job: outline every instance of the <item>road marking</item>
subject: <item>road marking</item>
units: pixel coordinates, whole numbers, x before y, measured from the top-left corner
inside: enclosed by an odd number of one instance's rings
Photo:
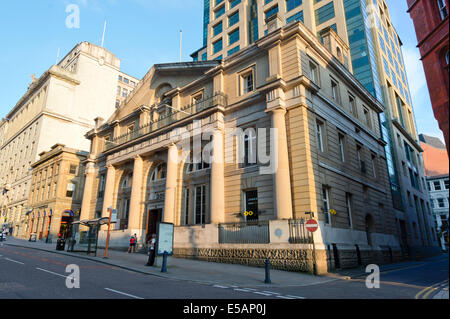
[[[265,293],[256,291],[252,293],[266,296],[273,296],[273,294],[271,293]]]
[[[24,263],[22,262],[16,261],[12,259],[8,258],[5,258],[5,260],[9,260],[8,261],[20,264],[24,265]]]
[[[228,289],[230,287],[218,285],[214,285],[213,287],[225,289]]]
[[[442,282],[437,284],[431,289],[426,293],[422,296],[422,299],[428,299],[429,295],[433,292],[437,290],[438,290],[438,286],[439,288],[443,286],[443,284],[444,284],[449,280],[446,280]]]
[[[287,299],[291,299],[291,300],[296,298],[293,298],[285,296],[276,296],[278,298]]]
[[[238,291],[247,292],[251,292],[251,291],[247,289],[236,288],[233,290]]]
[[[285,296],[288,297],[290,297],[296,299],[306,299],[304,297],[289,295]]]
[[[267,291],[263,291],[261,292],[268,293],[276,295],[280,295],[280,293],[273,292]]]
[[[68,276],[62,275],[48,270],[40,268],[35,268],[38,270],[49,273],[55,275],[65,278],[69,277]]]
[[[103,288],[106,290],[116,293],[127,296],[132,298],[139,299],[145,299],[140,297],[139,297],[129,294],[122,292],[112,289],[108,288]]]
[[[416,294],[415,299],[427,299],[427,298],[432,292],[436,290],[436,287],[448,282],[448,279],[447,279],[443,281],[432,285],[422,290],[418,293]]]

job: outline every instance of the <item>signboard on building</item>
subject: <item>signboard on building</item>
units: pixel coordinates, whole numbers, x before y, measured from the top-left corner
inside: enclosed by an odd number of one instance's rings
[[[173,255],[173,245],[174,229],[174,225],[170,223],[159,223],[158,226],[158,239],[157,237],[158,242],[157,247],[158,249],[157,254],[159,255],[163,255],[166,251],[169,255]]]

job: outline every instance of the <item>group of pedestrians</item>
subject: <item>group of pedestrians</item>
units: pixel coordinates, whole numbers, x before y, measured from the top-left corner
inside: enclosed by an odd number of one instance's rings
[[[156,255],[156,240],[157,236],[156,234],[152,234],[151,238],[147,241],[148,249],[148,253],[147,253],[149,257],[146,266],[153,266],[154,264],[155,259]],[[135,234],[130,237],[128,253],[134,253],[136,252],[137,238],[137,234]]]

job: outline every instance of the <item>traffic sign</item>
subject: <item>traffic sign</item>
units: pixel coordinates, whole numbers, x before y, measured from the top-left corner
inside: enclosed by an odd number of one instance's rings
[[[316,220],[312,219],[311,219],[306,222],[306,229],[310,232],[316,232],[318,228],[318,224]]]

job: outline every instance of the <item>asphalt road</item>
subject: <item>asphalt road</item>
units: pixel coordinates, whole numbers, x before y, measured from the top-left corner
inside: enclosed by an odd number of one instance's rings
[[[6,246],[0,246],[0,299],[185,299],[274,299],[278,300],[313,299],[393,299],[432,298],[438,291],[441,283],[448,285],[449,265],[448,255],[429,259],[413,267],[381,273],[380,288],[367,289],[364,277],[344,281],[340,279],[315,285],[305,286],[296,286],[240,287],[224,285],[215,285],[175,280],[146,275],[74,257],[24,248]],[[80,272],[80,288],[69,289],[66,285],[66,280],[70,273],[66,273],[67,265],[78,265]]]

